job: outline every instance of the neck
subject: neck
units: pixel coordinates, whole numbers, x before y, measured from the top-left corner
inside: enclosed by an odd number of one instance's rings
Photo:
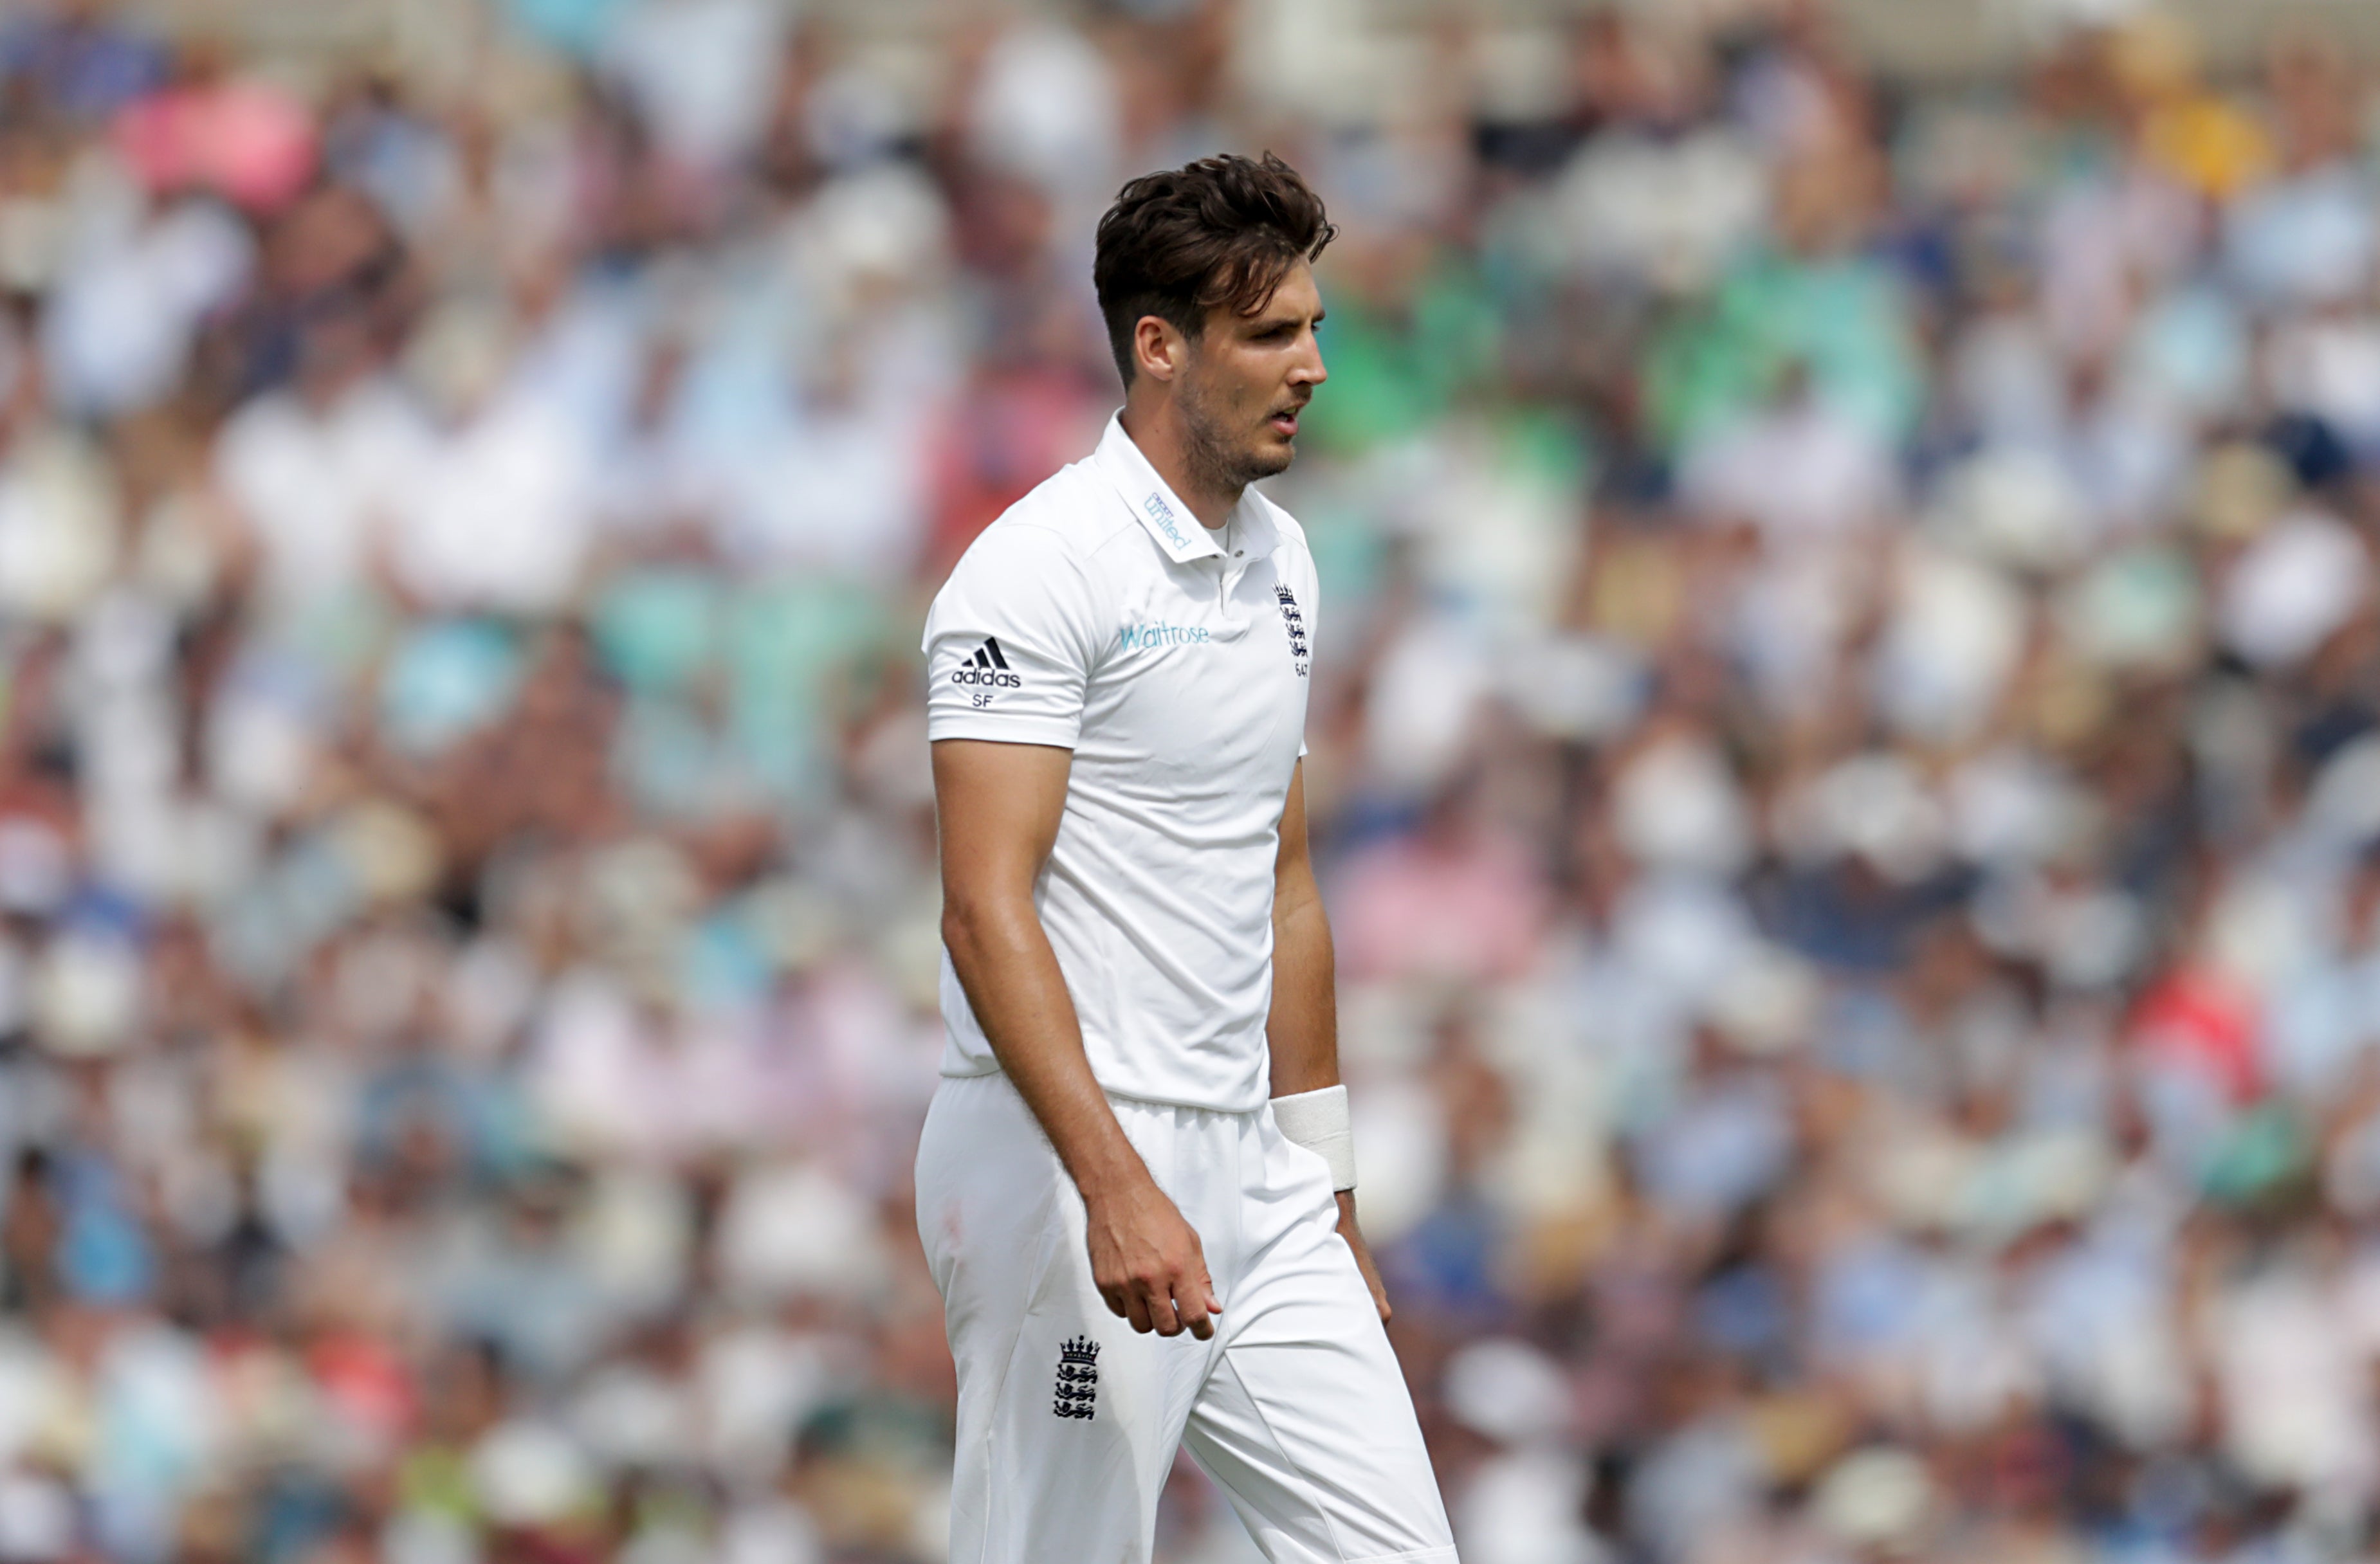
[[[1175,404],[1170,399],[1151,404],[1128,398],[1121,419],[1124,431],[1171,489],[1204,527],[1212,531],[1223,527],[1241,498],[1245,486],[1203,474],[1191,454],[1192,446]]]

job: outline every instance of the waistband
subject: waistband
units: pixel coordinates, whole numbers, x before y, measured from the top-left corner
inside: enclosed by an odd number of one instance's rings
[[[1251,1120],[1267,1110],[1268,1102],[1244,1109],[1221,1108],[1208,1104],[1147,1097],[1121,1091],[1101,1083],[1101,1089],[1112,1108],[1145,1112],[1184,1112],[1209,1116],[1220,1119]],[[996,1084],[998,1089],[1022,1097],[1003,1070],[993,1070],[963,1073],[944,1072],[941,1075],[942,1089],[971,1086],[978,1084]]]

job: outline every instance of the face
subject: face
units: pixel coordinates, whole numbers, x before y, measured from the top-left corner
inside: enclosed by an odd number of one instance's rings
[[[1199,337],[1186,344],[1172,382],[1189,461],[1203,483],[1220,491],[1232,491],[1288,468],[1293,459],[1300,414],[1327,375],[1316,333],[1325,316],[1309,263],[1295,261],[1266,305],[1251,316],[1241,316],[1225,308],[1211,312]]]

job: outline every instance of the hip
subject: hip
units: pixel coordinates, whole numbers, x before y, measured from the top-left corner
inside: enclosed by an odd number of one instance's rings
[[[1110,1090],[1106,1096],[1118,1123],[1157,1183],[1197,1232],[1218,1280],[1297,1228],[1318,1223],[1335,1229],[1338,1206],[1323,1158],[1281,1135],[1268,1102],[1247,1109],[1221,1109],[1148,1100]],[[1035,1211],[1038,1223],[1076,1232],[1081,1227],[1081,1197],[1038,1120],[1004,1072],[944,1076],[932,1100],[919,1141],[916,1184],[920,1232],[931,1259],[939,1248],[973,1247],[975,1241],[1016,1243],[1019,1214]]]

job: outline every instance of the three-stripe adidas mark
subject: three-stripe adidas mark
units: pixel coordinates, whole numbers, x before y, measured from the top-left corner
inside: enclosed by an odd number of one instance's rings
[[[1021,679],[1010,667],[995,637],[988,637],[981,647],[950,676],[953,684],[1008,688],[1021,687]]]

